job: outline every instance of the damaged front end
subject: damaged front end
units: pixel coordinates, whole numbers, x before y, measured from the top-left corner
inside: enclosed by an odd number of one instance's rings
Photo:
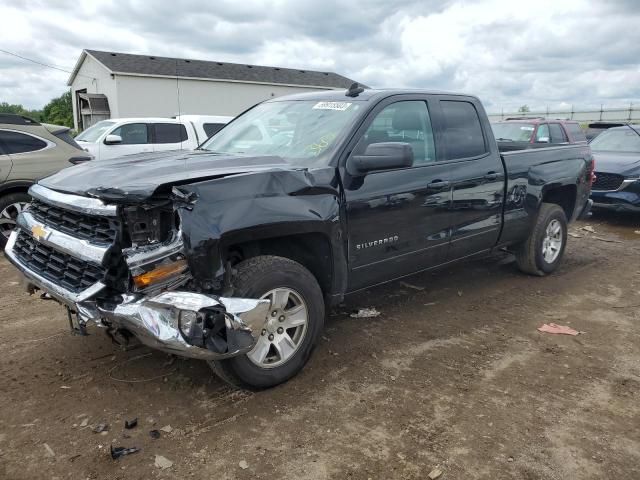
[[[66,307],[70,315],[74,313],[81,331],[89,321],[106,327],[113,337],[123,342],[134,336],[143,344],[169,353],[199,359],[218,360],[249,352],[253,347],[266,321],[270,304],[269,300],[226,298],[203,290],[193,280],[185,252],[179,216],[175,206],[190,201],[166,195],[162,198],[130,205],[60,192],[35,184],[30,190],[34,202],[18,217],[18,227],[12,234],[5,249],[6,256],[26,276],[29,291],[42,290]]]

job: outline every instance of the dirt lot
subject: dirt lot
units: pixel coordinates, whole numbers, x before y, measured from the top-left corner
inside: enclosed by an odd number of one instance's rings
[[[5,260],[1,260],[0,351],[0,479],[139,479],[160,478],[423,479],[436,467],[443,471],[441,479],[640,479],[640,249],[640,220],[627,217],[596,217],[589,222],[595,233],[580,229],[587,224],[574,224],[564,265],[558,273],[545,279],[520,275],[507,255],[466,264],[435,274],[424,274],[357,296],[330,318],[326,331],[309,365],[297,378],[282,386],[259,394],[232,390],[213,377],[203,362],[180,360],[168,366],[166,356],[143,349],[121,352],[98,330],[88,337],[69,336],[65,314],[57,304],[22,294],[17,273]],[[544,322],[567,324],[585,333],[577,337],[543,334],[535,329]],[[109,455],[109,446],[140,446],[141,451],[114,462]],[[382,313],[374,319],[349,318],[349,309],[374,306]],[[163,470],[154,465],[155,454],[169,459],[174,465]],[[153,440],[148,431],[169,425],[172,431]],[[124,431],[124,420],[138,417],[138,428]],[[110,425],[107,433],[93,433],[92,428],[101,422]],[[153,380],[127,383],[122,380]]]

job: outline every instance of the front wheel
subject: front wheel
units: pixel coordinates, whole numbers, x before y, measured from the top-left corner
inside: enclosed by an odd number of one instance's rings
[[[13,230],[16,226],[16,219],[19,214],[27,205],[31,201],[31,197],[26,193],[19,192],[6,195],[0,198],[0,248],[4,248]]]
[[[516,258],[519,269],[524,272],[533,275],[544,276],[556,270],[562,260],[567,240],[567,220],[564,210],[557,204],[543,203],[538,213],[537,219],[529,236],[525,242],[519,246],[516,252]]]
[[[259,256],[243,261],[236,266],[237,273],[234,278],[234,295],[240,297],[268,299],[272,302],[265,327],[259,334],[258,340],[254,348],[247,354],[225,360],[208,362],[215,373],[228,383],[245,388],[260,389],[272,387],[289,379],[299,372],[306,363],[322,331],[324,320],[324,301],[322,292],[315,277],[299,263],[286,258],[274,256]]]

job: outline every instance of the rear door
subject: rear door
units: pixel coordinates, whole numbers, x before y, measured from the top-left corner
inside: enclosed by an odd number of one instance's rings
[[[106,138],[100,143],[100,159],[103,160],[128,155],[147,152],[152,152],[153,148],[150,142],[150,130],[148,124],[139,122],[140,123],[128,123],[118,126],[109,132],[109,135],[116,135],[121,137],[122,142],[115,144],[106,144]]]
[[[449,259],[457,259],[483,252],[493,247],[498,239],[501,223],[502,206],[504,194],[504,178],[503,165],[494,143],[489,141],[492,134],[486,122],[480,120],[487,117],[479,102],[459,97],[441,97],[440,106],[444,129],[442,133],[446,162],[449,168],[452,191],[451,222],[451,246],[449,252]]]
[[[558,145],[564,144],[568,144],[568,138],[562,126],[558,123],[549,123],[549,127],[551,139],[551,143]]]
[[[152,136],[153,151],[164,151],[186,149],[195,148],[189,140],[187,131],[185,125],[174,123],[155,123],[151,125],[153,129]]]
[[[350,274],[349,290],[355,290],[446,262],[448,248],[449,208],[451,198],[448,167],[438,161],[431,111],[433,104],[426,96],[393,96],[380,102],[368,116],[349,146],[350,155],[361,155],[370,143],[399,142],[409,143],[414,153],[413,167],[374,172],[361,177],[351,177],[343,170],[343,183],[345,191],[348,229],[348,247]]]

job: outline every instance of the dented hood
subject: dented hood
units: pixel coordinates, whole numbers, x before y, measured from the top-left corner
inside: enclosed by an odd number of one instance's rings
[[[243,173],[275,169],[291,169],[291,167],[279,157],[271,156],[252,157],[248,156],[226,156],[198,150],[194,151],[172,151],[130,155],[103,161],[93,161],[67,168],[40,181],[40,185],[62,192],[95,197],[113,201],[142,201],[150,197],[159,187],[191,183],[201,180]]]

